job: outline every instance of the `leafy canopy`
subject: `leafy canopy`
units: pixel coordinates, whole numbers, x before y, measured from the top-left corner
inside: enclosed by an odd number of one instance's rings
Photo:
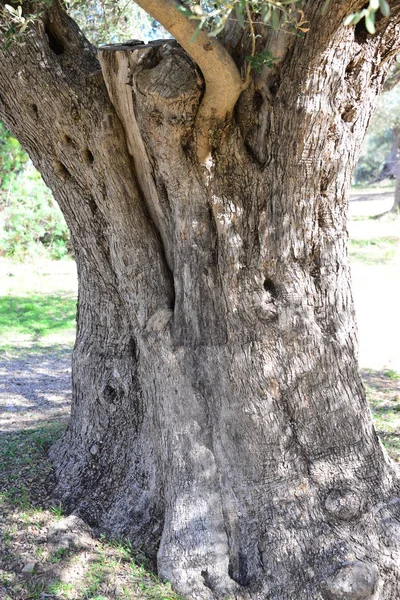
[[[178,7],[188,18],[198,22],[198,32],[204,27],[211,36],[216,36],[224,27],[228,20],[236,20],[243,29],[249,30],[253,49],[249,62],[252,67],[259,70],[263,64],[273,66],[273,57],[267,53],[256,55],[254,41],[257,36],[255,24],[260,24],[274,31],[284,31],[289,34],[303,36],[308,30],[308,24],[302,9],[303,0],[177,0]],[[140,39],[152,39],[165,33],[157,22],[135,5],[134,0],[65,0],[67,10],[94,44],[113,43],[132,37]],[[39,19],[43,10],[51,4],[52,0],[38,0],[35,12],[24,10],[24,0],[11,0],[2,9],[2,18],[0,22],[0,34],[3,39],[3,44],[7,45],[13,40],[21,37],[25,30],[34,22]],[[390,9],[387,0],[369,0],[368,6],[357,12],[349,15],[344,21],[345,25],[355,25],[364,19],[367,31],[371,34],[375,34],[375,19],[378,9],[384,17],[389,15]],[[326,0],[322,10],[327,11],[330,0]]]

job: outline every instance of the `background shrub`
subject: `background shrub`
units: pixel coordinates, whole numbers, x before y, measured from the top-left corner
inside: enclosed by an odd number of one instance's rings
[[[10,179],[6,190],[1,189],[0,220],[0,256],[21,260],[41,256],[53,259],[59,259],[65,257],[70,251],[68,228],[61,212],[54,200],[51,193],[42,180],[40,175],[28,161],[23,168]]]

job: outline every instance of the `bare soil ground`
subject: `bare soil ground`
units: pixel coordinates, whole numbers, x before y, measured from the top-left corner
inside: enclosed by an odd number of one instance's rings
[[[71,396],[70,357],[74,334],[67,305],[76,295],[76,277],[73,263],[66,261],[33,265],[16,265],[0,260],[0,294],[13,314],[4,313],[0,326],[0,600],[56,599],[85,600],[110,600],[120,598],[164,600],[177,598],[166,585],[162,584],[147,569],[146,558],[134,553],[126,540],[107,541],[96,537],[80,523],[66,519],[61,508],[51,500],[52,472],[47,456],[48,447],[61,435],[67,423]],[[389,219],[374,220],[368,217],[387,211],[392,203],[392,192],[372,193],[368,191],[352,192],[349,226],[350,237],[349,252],[352,262],[355,301],[359,324],[361,372],[378,432],[392,457],[400,461],[400,321],[398,307],[400,287],[400,221]],[[55,313],[47,297],[64,299]],[[41,322],[40,329],[21,317],[28,314],[36,323]],[[34,300],[31,307],[27,299]]]

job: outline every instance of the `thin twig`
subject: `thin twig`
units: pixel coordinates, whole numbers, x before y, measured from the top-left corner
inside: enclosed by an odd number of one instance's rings
[[[256,48],[256,39],[254,29],[254,27],[248,2],[246,2],[245,7],[248,20],[252,45],[251,50],[251,57],[254,57]],[[247,64],[245,79],[243,85],[243,89],[247,89],[250,83],[251,71],[251,64],[249,63]]]

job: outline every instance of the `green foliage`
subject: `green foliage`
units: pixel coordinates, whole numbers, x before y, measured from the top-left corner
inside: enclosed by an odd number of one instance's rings
[[[0,211],[0,256],[21,260],[40,255],[55,259],[65,257],[69,250],[69,232],[61,212],[48,189],[44,184],[39,173],[30,165],[26,170],[15,177],[6,193],[4,192],[1,198]]]
[[[250,19],[260,20],[266,27],[275,31],[282,29],[291,33],[299,33],[308,31],[307,24],[301,9],[302,0],[229,0],[201,1],[195,4],[190,0],[185,0],[184,4],[178,7],[188,18],[199,22],[199,29],[203,28],[207,29],[210,35],[215,36],[223,29],[228,19],[232,19],[234,14],[240,26],[244,29],[251,27]]]
[[[209,35],[216,36],[225,26],[228,19],[236,18],[242,28],[249,28],[251,37],[255,37],[252,25],[252,19],[275,31],[283,30],[296,35],[304,35],[309,29],[302,7],[304,0],[177,0],[178,8],[190,19],[198,21],[198,31],[203,28],[207,29]],[[131,38],[135,38],[148,40],[161,35],[164,37],[169,34],[151,17],[131,0],[119,0],[112,2],[108,0],[66,0],[66,5],[69,13],[77,22],[87,37],[96,45],[119,42]],[[44,8],[50,4],[52,0],[41,0],[35,4],[36,12],[24,13],[23,4],[15,0],[10,0],[11,4],[5,4],[1,10],[2,18],[0,25],[3,41],[6,46],[13,40],[21,41],[23,34],[30,24],[38,20]],[[349,15],[344,21],[344,25],[355,25],[364,18],[366,28],[370,34],[375,33],[375,15],[378,10],[386,17],[391,13],[387,0],[369,0],[368,6],[357,12]],[[326,0],[322,8],[324,14],[328,8],[331,0]]]
[[[159,37],[169,37],[168,33],[149,15],[135,4],[133,0],[117,0],[112,2],[108,0],[66,0],[65,4],[68,12],[77,23],[88,38],[96,46],[108,43],[114,43],[133,38],[149,40]],[[14,40],[19,43],[23,42],[23,36],[29,26],[38,21],[47,7],[51,4],[52,0],[37,0],[33,5],[16,0],[10,0],[10,3],[0,7],[0,38],[4,49],[8,48]]]
[[[371,125],[370,127],[363,144],[360,158],[354,174],[354,180],[355,184],[366,184],[374,180],[378,175],[391,148],[392,138],[392,129],[385,129],[381,132],[375,133]],[[379,111],[379,103],[378,108]]]
[[[149,40],[162,37],[169,37],[168,33],[149,15],[135,4],[133,0],[123,0],[112,2],[105,0],[66,0],[67,11],[78,24],[89,40],[96,46],[121,42],[130,39],[138,39]]]
[[[369,132],[373,135],[382,135],[383,132],[390,130],[396,127],[400,127],[400,85],[397,85],[388,91],[385,91],[379,99],[376,110],[371,120],[369,127]]]
[[[0,31],[3,44],[3,49],[7,49],[13,41],[22,42],[24,33],[28,27],[40,18],[42,11],[40,8],[38,12],[23,14],[22,4],[16,3],[16,5],[6,4],[0,7]],[[43,0],[42,4],[42,8],[51,4],[51,0]]]
[[[261,72],[263,66],[265,65],[270,68],[272,68],[277,60],[280,60],[272,54],[272,53],[269,49],[267,52],[261,52],[252,56],[245,57],[246,59],[254,70],[259,73]]]
[[[375,179],[378,175],[391,149],[393,136],[392,135],[392,130],[400,128],[400,85],[396,85],[387,91],[386,91],[379,97],[376,109],[369,125],[366,137],[363,145],[359,162],[355,174],[355,183],[366,183]]]
[[[234,14],[240,26],[252,30],[250,21],[253,19],[276,32],[282,30],[292,34],[303,35],[310,29],[302,8],[303,0],[201,0],[197,3],[190,0],[185,0],[183,5],[179,7],[189,19],[197,20],[199,24],[199,29],[206,28],[210,35],[217,35],[224,27],[228,18],[232,19]],[[385,17],[389,16],[390,10],[387,0],[369,0],[368,6],[357,12],[349,15],[344,21],[344,25],[355,25],[364,19],[366,29],[370,34],[375,34],[375,16],[378,9]],[[330,0],[326,0],[322,10],[323,14],[327,10]]]
[[[370,34],[375,34],[375,17],[376,13],[379,9],[382,15],[386,17],[390,15],[390,8],[386,0],[369,0],[369,5],[365,8],[360,11],[351,14],[345,19],[344,24],[347,25],[355,25],[359,23],[364,17],[365,21],[365,26],[367,30]]]
[[[28,156],[22,149],[19,143],[8,131],[0,121],[0,199],[3,192],[7,192],[13,180],[22,170],[28,160]]]

